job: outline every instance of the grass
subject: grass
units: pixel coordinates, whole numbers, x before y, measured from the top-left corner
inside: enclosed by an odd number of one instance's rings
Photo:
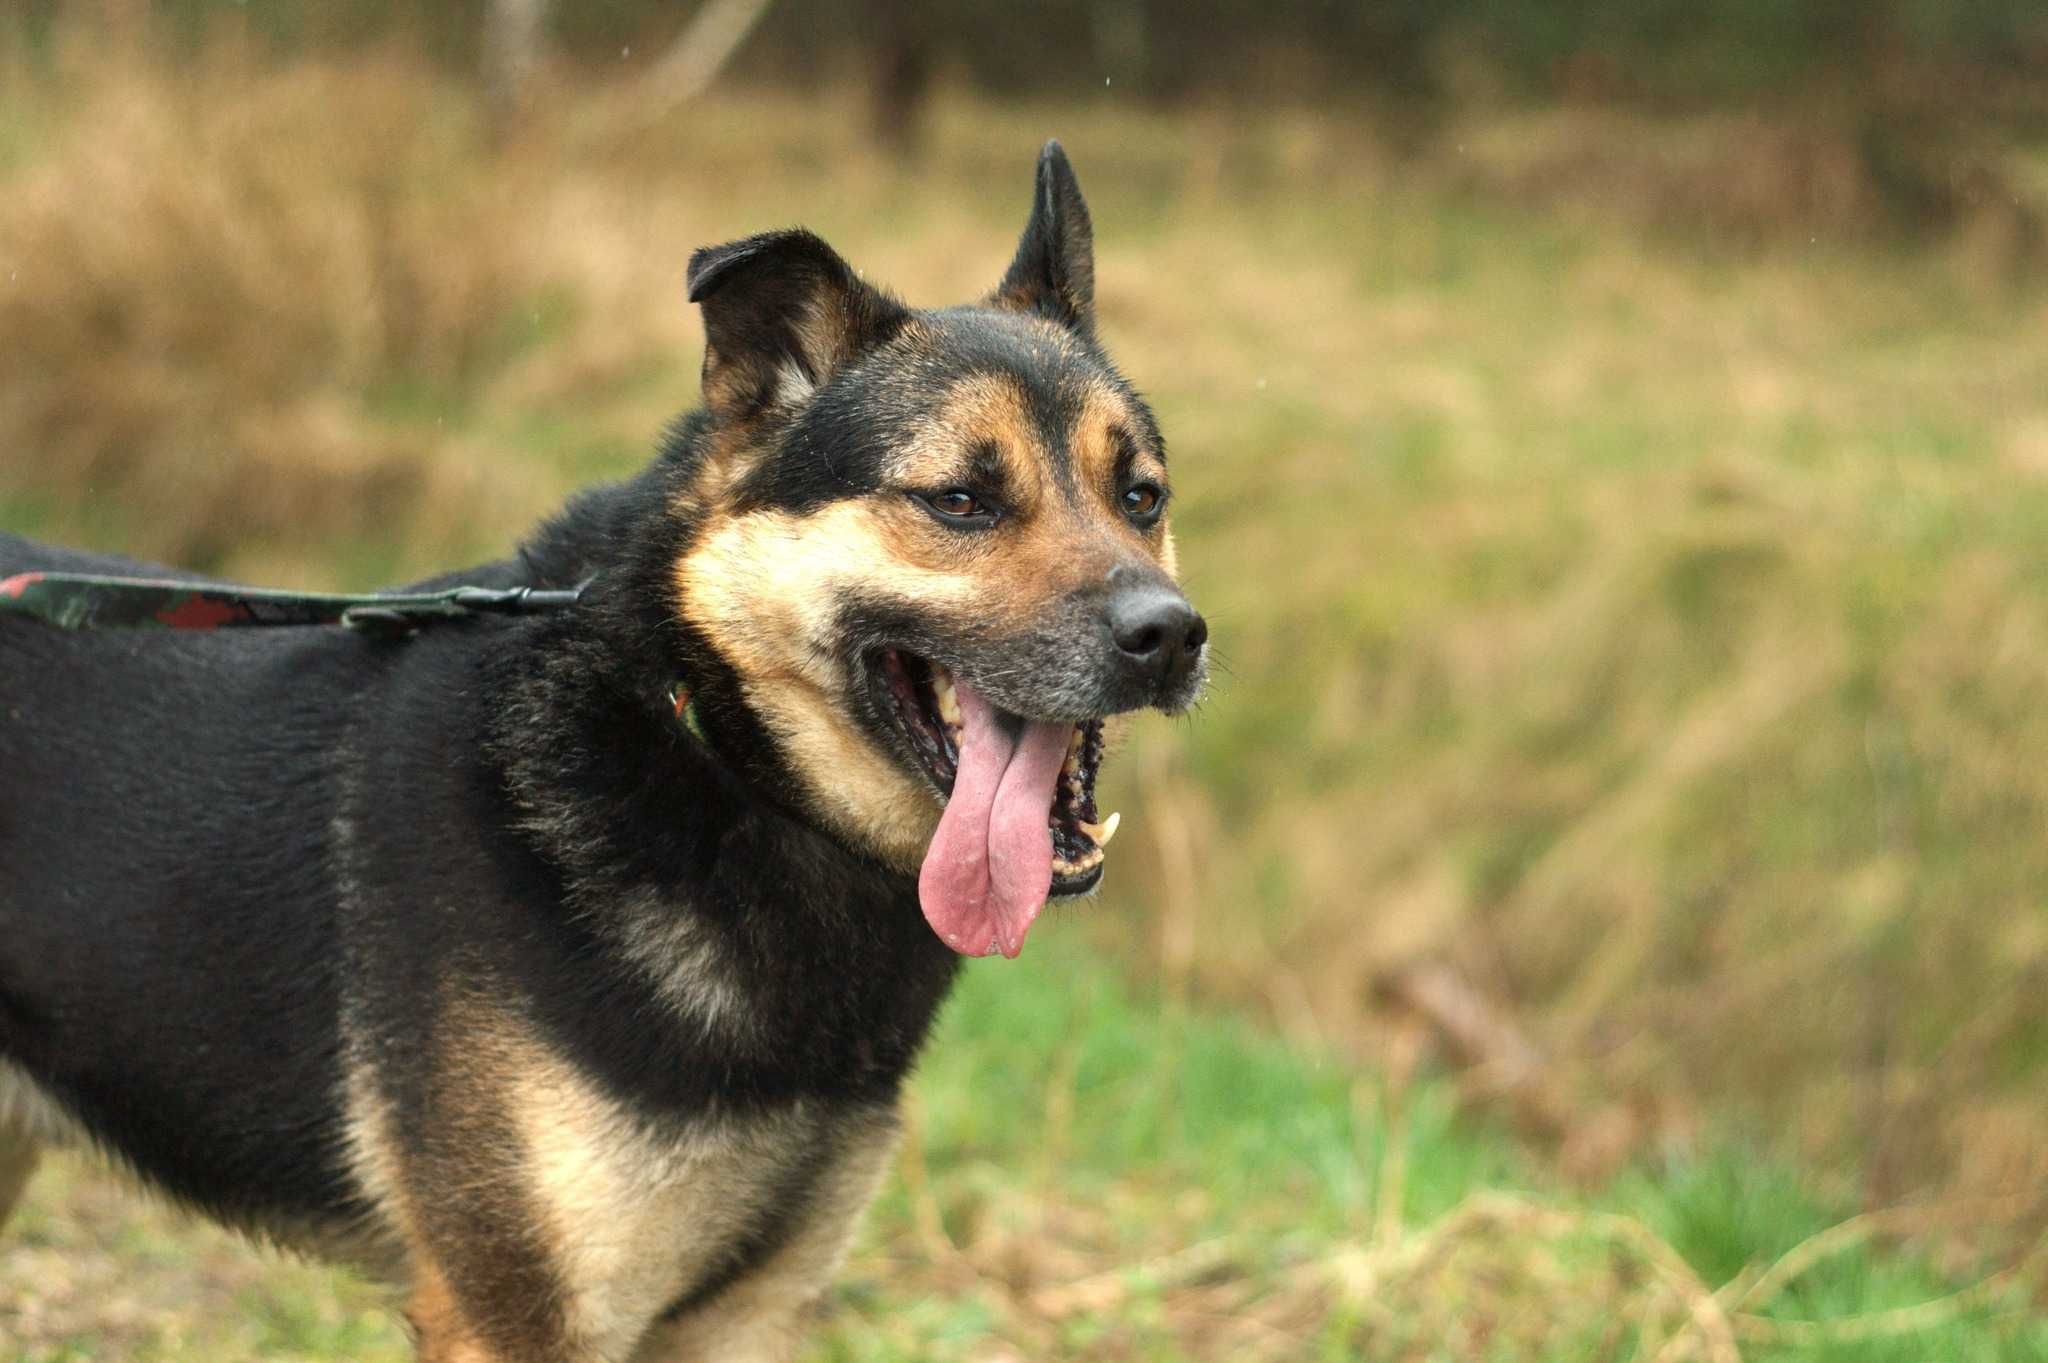
[[[1221,650],[1218,686],[1194,722],[1145,724],[1104,776],[1126,818],[1104,908],[1059,926],[1073,999],[1027,966],[1010,1016],[979,972],[925,1078],[925,1182],[891,1191],[843,1294],[829,1356],[1152,1356],[1620,1357],[1702,1296],[1658,1244],[1714,1290],[1858,1209],[1923,1208],[1803,1275],[1761,1311],[1832,1317],[1905,1305],[2019,1260],[2048,1217],[2048,1038],[2037,1007],[2048,972],[2048,359],[2048,287],[2030,239],[2048,188],[2043,147],[1984,133],[2003,203],[1913,247],[1886,231],[1819,135],[1730,121],[1463,111],[1422,142],[1308,114],[940,102],[924,160],[900,165],[867,147],[849,96],[733,92],[652,126],[602,77],[568,72],[527,123],[490,137],[469,90],[396,48],[277,66],[225,41],[175,67],[122,47],[87,52],[60,33],[43,66],[0,68],[0,526],[282,584],[373,585],[494,553],[577,484],[631,470],[694,391],[700,339],[681,287],[692,246],[801,220],[919,303],[987,289],[1022,219],[1031,149],[1053,132],[1073,151],[1098,222],[1102,330],[1170,434],[1184,564]],[[304,1332],[379,1330],[362,1297],[317,1275],[272,1277],[68,1169],[38,1194],[39,1258],[8,1258],[0,1321],[141,1351],[158,1314],[220,1356],[376,1355]],[[1802,1340],[1732,1316],[1726,1330],[1745,1357],[1989,1356],[2036,1347],[2026,1325],[1962,1315],[1894,1346]],[[1385,1094],[1356,1076],[1405,1074],[1401,1217],[1381,1216]],[[114,1242],[157,1247],[132,1294]],[[1818,166],[1839,195],[1780,193]]]
[[[1926,1310],[1960,1286],[1919,1255],[1874,1246],[1793,1169],[1733,1144],[1636,1167],[1597,1190],[1567,1189],[1495,1131],[1463,1119],[1447,1083],[1368,1081],[1334,1057],[1301,1052],[1241,1022],[1137,996],[1071,932],[1058,930],[1017,964],[976,964],[949,1008],[914,1089],[912,1135],[807,1356],[814,1363],[1062,1358],[1140,1363],[1209,1359],[1505,1360],[1739,1357],[1757,1361],[2048,1360],[2048,1322],[2024,1315],[2022,1293],[1998,1287]],[[70,1160],[44,1172],[0,1252],[0,1332],[21,1362],[219,1358],[401,1360],[406,1344],[376,1291],[344,1274],[261,1255],[152,1205]],[[1821,1251],[1805,1271],[1766,1281],[1762,1271],[1804,1251]],[[1925,1320],[1886,1320],[1904,1307]]]

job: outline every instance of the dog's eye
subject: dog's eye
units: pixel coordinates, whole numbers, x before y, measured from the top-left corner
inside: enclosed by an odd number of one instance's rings
[[[953,488],[938,493],[921,495],[919,499],[941,522],[960,528],[984,528],[993,524],[997,518],[996,507],[964,488]]]
[[[1122,509],[1127,518],[1138,524],[1148,524],[1157,518],[1163,508],[1166,494],[1159,486],[1149,483],[1140,483],[1126,490],[1121,497]]]

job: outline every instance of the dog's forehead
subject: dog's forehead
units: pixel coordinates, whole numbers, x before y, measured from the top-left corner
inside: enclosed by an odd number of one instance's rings
[[[1101,370],[1100,359],[1085,341],[1066,327],[1033,314],[975,305],[920,312],[911,344],[930,356],[975,368],[1004,369],[1052,383]]]
[[[1062,471],[1083,447],[1123,440],[1143,448],[1156,448],[1159,440],[1149,411],[1099,352],[1064,327],[1037,317],[988,308],[967,307],[922,314],[919,326],[907,330],[897,364],[882,366],[875,379],[903,419],[901,433],[936,457],[944,446],[991,445],[1008,456],[1041,458]]]
[[[909,423],[924,420],[957,401],[962,390],[992,392],[999,386],[1018,395],[1028,417],[1050,428],[1070,420],[1092,378],[1103,368],[1076,339],[1047,322],[986,309],[961,308],[922,313],[894,341],[857,367],[842,397]]]
[[[1099,352],[1064,327],[1034,316],[972,306],[917,313],[893,340],[863,357],[818,394],[775,448],[746,475],[738,506],[802,510],[898,484],[938,485],[970,477],[976,460],[996,459],[1016,474],[1014,481],[1069,493],[1107,481],[1127,450],[1160,452],[1158,430],[1149,409]]]

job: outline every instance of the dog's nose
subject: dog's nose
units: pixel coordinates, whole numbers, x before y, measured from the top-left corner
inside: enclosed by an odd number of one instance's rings
[[[1151,675],[1159,684],[1178,680],[1194,663],[1207,639],[1206,622],[1176,589],[1157,581],[1124,586],[1113,593],[1108,602],[1108,627],[1114,644],[1130,665]]]

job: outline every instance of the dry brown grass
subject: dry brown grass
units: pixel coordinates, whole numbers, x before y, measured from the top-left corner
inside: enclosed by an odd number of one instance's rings
[[[1945,131],[1940,137],[1890,125],[1870,109],[1838,100],[1831,109],[1795,105],[1772,110],[1662,118],[1595,106],[1567,107],[1514,119],[1480,117],[1453,130],[1455,175],[1475,189],[1533,205],[1713,239],[1745,251],[1783,243],[1961,239],[1993,273],[2025,274],[2040,267],[2044,242],[2041,208],[2021,186],[2028,170],[1996,133]]]
[[[1118,1362],[1139,1358],[1196,1363],[1281,1363],[1337,1357],[1383,1363],[1573,1359],[1574,1363],[1716,1363],[1847,1358],[1874,1348],[1888,1361],[1966,1345],[1977,1359],[2010,1336],[2037,1358],[2045,1336],[2025,1328],[2026,1295],[2048,1281],[2048,1236],[1996,1272],[1966,1269],[1948,1292],[1857,1312],[1784,1303],[1874,1242],[1922,1239],[1958,1223],[2007,1223],[2012,1205],[1919,1205],[1866,1214],[1821,1230],[1714,1282],[1643,1215],[1497,1189],[1469,1192],[1439,1216],[1404,1218],[1411,1140],[1399,1111],[1363,1113],[1368,1127],[1391,1121],[1374,1170],[1378,1215],[1355,1235],[1332,1238],[1276,1224],[1273,1206],[1217,1207],[1200,1187],[1161,1188],[1145,1167],[1091,1198],[1065,1186],[1059,1094],[1071,1102],[1072,1071],[1053,1076],[1044,1126],[1031,1121],[1030,1138],[1049,1143],[1046,1168],[963,1165],[927,1170],[920,1107],[914,1102],[899,1171],[903,1208],[890,1207],[847,1267],[841,1289],[822,1314],[808,1359]],[[25,1221],[0,1240],[0,1340],[34,1363],[87,1358],[159,1363],[198,1357],[394,1363],[411,1356],[387,1291],[346,1274],[263,1252],[178,1214],[116,1177],[66,1157],[45,1169]],[[1243,1218],[1235,1230],[1200,1229],[1220,1216]]]
[[[918,1153],[922,1137],[913,1105],[904,1162],[913,1233],[894,1246],[885,1270],[988,1305],[994,1338],[976,1359],[1058,1358],[1116,1363],[1166,1334],[1178,1359],[1285,1361],[1336,1355],[1387,1363],[1456,1359],[1741,1363],[1746,1358],[1904,1341],[1989,1310],[2010,1310],[2048,1276],[2048,1236],[2007,1266],[1942,1296],[1886,1310],[1808,1320],[1765,1313],[1803,1278],[1876,1240],[1927,1234],[1962,1220],[2002,1225],[2014,1212],[2012,1205],[1912,1206],[1865,1214],[1807,1237],[1768,1262],[1751,1262],[1727,1282],[1709,1282],[1668,1239],[1637,1216],[1495,1189],[1471,1192],[1444,1214],[1417,1225],[1403,1220],[1409,1147],[1397,1085],[1390,1110],[1369,1115],[1391,1124],[1377,1161],[1377,1223],[1359,1237],[1278,1253],[1269,1232],[1175,1239],[1174,1214],[1138,1193],[1103,1204],[1077,1204],[1030,1183],[979,1189],[967,1236],[954,1237]],[[1130,1226],[1149,1221],[1148,1253],[1133,1254]],[[1098,1325],[1079,1346],[1071,1327],[1083,1321]],[[868,1258],[854,1270],[875,1273],[882,1265]]]
[[[0,237],[9,277],[0,295],[0,329],[8,337],[9,380],[0,393],[0,426],[9,449],[25,452],[29,486],[65,500],[99,498],[148,511],[132,519],[136,551],[202,563],[218,561],[237,537],[350,536],[407,525],[444,537],[452,524],[418,509],[476,497],[477,480],[361,417],[361,395],[381,384],[424,383],[457,388],[493,357],[510,305],[538,287],[503,186],[466,157],[461,114],[395,58],[282,75],[223,56],[183,80],[70,52],[62,80],[83,112],[63,123],[37,164],[11,182]],[[450,134],[423,138],[419,131],[453,122]],[[478,231],[497,217],[507,230]]]
[[[868,150],[843,95],[727,94],[651,127],[590,73],[561,76],[522,128],[487,138],[469,92],[395,50],[279,69],[227,43],[192,64],[67,49],[53,74],[9,76],[24,141],[0,157],[0,510],[38,531],[285,582],[390,577],[496,549],[575,483],[628,468],[694,392],[697,334],[680,288],[691,246],[803,219],[917,302],[968,297],[988,285],[1016,230],[1031,147],[1049,132],[1067,138],[1097,207],[1106,332],[1172,433],[1192,584],[1217,625],[1225,675],[1197,724],[1147,730],[1112,775],[1131,810],[1108,912],[1072,927],[1155,969],[1166,990],[1244,1003],[1293,1034],[1380,1056],[1379,986],[1417,961],[1448,965],[1525,1033],[1567,1118],[1550,1137],[1589,1178],[1720,1120],[1761,1126],[1883,1201],[1942,1178],[1993,1191],[2048,1182],[2039,1000],[2043,988],[2048,646],[2048,361],[2040,286],[1990,227],[1907,256],[1872,244],[1872,193],[1837,142],[1730,121],[1474,118],[1421,161],[1395,157],[1370,128],[1307,117],[941,103],[924,162],[906,168]],[[2021,198],[2048,184],[2040,158],[2009,146],[1986,154]],[[1712,230],[1776,210],[1786,231]],[[1677,194],[1631,196],[1640,170]]]

